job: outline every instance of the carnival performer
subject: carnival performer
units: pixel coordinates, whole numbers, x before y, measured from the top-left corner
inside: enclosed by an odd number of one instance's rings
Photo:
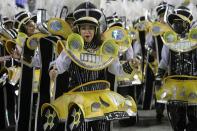
[[[79,15],[78,13],[81,7],[83,9],[84,7],[82,6],[85,6],[85,9],[92,8],[96,8],[93,4],[89,3],[90,4],[85,3],[83,3],[77,8],[76,9],[74,13],[74,16],[76,20],[74,23],[75,26],[77,26],[78,32],[83,38],[85,42],[84,48],[90,52],[94,52],[99,49],[99,48],[101,45],[101,40],[99,30],[99,23],[98,21],[101,16],[101,14],[100,10],[96,9],[96,16],[77,16]],[[70,74],[73,75],[74,75],[72,70],[74,69],[84,71],[88,73],[80,73],[79,73],[77,77],[78,77],[83,74],[85,77],[88,77],[87,80],[88,81],[99,79],[98,77],[101,76],[102,78],[100,79],[104,79],[103,76],[105,76],[103,71],[105,70],[100,71],[96,72],[92,71],[83,69],[72,62],[72,61],[67,55],[64,51],[62,51],[58,58],[53,62],[51,63],[51,67],[55,67],[51,70],[50,71],[50,75],[52,79],[55,79],[56,75],[59,74],[63,73],[64,71],[69,70]],[[113,73],[118,75],[119,74],[124,73],[124,71],[128,73],[132,71],[133,70],[131,66],[130,65],[130,61],[123,66],[120,66],[120,64],[118,60],[116,60],[109,68],[108,70]],[[73,85],[78,85],[84,83],[86,79],[81,79],[81,78],[85,78],[82,75],[80,79],[73,79],[70,82],[70,86]],[[89,75],[87,74],[89,73],[93,75],[91,76],[93,77],[89,77],[85,75],[85,74]],[[76,78],[76,76],[71,76],[71,78]],[[96,74],[92,74],[92,73],[93,72]],[[86,5],[87,4],[87,8]],[[101,75],[102,73],[102,77]]]
[[[40,60],[38,51],[36,51],[28,49],[27,44],[27,39],[36,33],[36,25],[37,17],[33,15],[29,12],[23,11],[21,11],[14,16],[14,26],[18,31],[18,35],[16,41],[16,45],[11,52],[13,58],[18,60],[21,64],[21,75],[19,87],[18,106],[17,121],[16,126],[16,130],[28,130],[31,124],[32,120],[34,120],[34,116],[32,115],[33,103],[33,85],[32,87],[33,79],[34,69],[40,67]],[[26,106],[24,109],[24,105]]]
[[[7,40],[15,39],[17,35],[16,29],[15,31],[13,28],[13,20],[7,17],[3,17],[1,25],[0,36],[1,34],[0,47],[0,62],[1,68],[0,72],[1,82],[0,96],[1,96],[0,104],[1,116],[0,115],[1,120],[0,129],[11,126],[11,125],[15,125],[15,89],[16,87],[10,84],[8,80],[8,68],[12,66],[15,62],[11,59],[11,55],[6,52],[6,48],[5,45]]]
[[[107,30],[113,27],[120,27],[124,28],[123,23],[123,22],[115,12],[112,16],[108,16],[106,19],[107,23]],[[133,52],[134,54],[133,49],[131,45],[125,52],[121,52],[120,50],[119,55],[120,55],[119,57],[124,60],[133,59],[134,61]],[[117,83],[113,83],[115,82],[115,75],[111,73],[108,71],[107,70],[108,74],[107,72],[107,77],[110,82],[111,88],[111,90],[116,91],[117,91],[116,87],[114,86],[117,86]],[[138,62],[137,59],[136,61],[135,59],[137,65]]]
[[[149,61],[150,63],[155,61],[156,59],[157,63],[159,63],[161,59],[161,51],[163,46],[163,42],[161,38],[162,37],[161,34],[154,36],[151,32],[147,35],[146,40],[147,49],[149,53]],[[165,2],[161,2],[156,8],[156,10],[158,18],[156,21],[166,25],[168,24],[165,22],[166,17],[170,11],[172,12],[174,7]],[[156,119],[159,121],[161,121],[163,117],[164,117],[163,112],[165,108],[165,104],[156,102],[155,104],[156,112]],[[154,75],[156,75],[155,73]]]
[[[178,76],[176,77],[174,82],[181,80],[190,81],[195,83],[196,79],[193,80],[189,78],[192,77],[196,77],[197,75],[197,49],[195,48],[191,50],[182,52],[177,52],[175,51],[169,46],[164,45],[162,49],[161,60],[159,64],[158,72],[156,78],[156,89],[157,91],[165,87],[161,87],[161,79],[166,76],[164,75],[171,76]],[[171,89],[175,91],[171,92],[174,97],[171,97],[167,104],[167,111],[170,122],[174,131],[185,131],[183,130],[192,131],[196,131],[197,129],[197,107],[195,102],[190,102],[195,98],[191,96],[186,97],[184,100],[180,100],[177,93],[176,93],[175,89]],[[192,23],[193,17],[191,11],[187,8],[183,6],[181,6],[174,10],[174,13],[168,15],[167,20],[167,21],[170,26],[177,34],[177,35],[180,39],[175,43],[173,44],[180,44],[184,42],[185,42],[186,45],[189,44],[187,39],[187,35],[190,29],[191,21]],[[195,91],[197,86],[196,84],[194,84],[192,90]],[[179,78],[180,75],[188,76],[185,78],[186,77],[181,77]],[[176,85],[175,84],[172,88],[176,87]],[[178,48],[182,48],[180,45]],[[183,98],[185,95],[187,94],[183,94]]]
[[[58,57],[55,61],[51,62],[50,67],[51,65],[51,69],[49,73],[52,80],[54,80],[58,74],[65,73],[63,72],[68,71],[70,79],[69,80],[69,85],[68,89],[71,90],[71,87],[75,87],[84,83],[97,80],[107,80],[106,75],[106,70],[116,75],[121,75],[125,73],[129,73],[130,74],[134,69],[134,67],[132,67],[132,59],[128,59],[130,60],[122,65],[121,65],[118,58],[107,68],[105,69],[99,70],[93,71],[95,70],[90,70],[83,68],[78,65],[73,61],[71,59],[66,52],[62,51]],[[102,43],[101,38],[101,36],[99,28],[99,20],[101,16],[101,11],[96,8],[96,6],[89,2],[84,2],[77,7],[74,12],[73,15],[75,19],[74,25],[77,29],[77,33],[81,35],[84,40],[84,49],[91,54],[94,54],[100,48]],[[93,130],[97,130],[98,126],[96,121],[90,123],[91,126]]]
[[[135,35],[136,35],[132,45],[134,50],[134,57],[140,60],[141,64],[140,66],[141,68],[141,74],[142,74],[140,78],[141,84],[136,85],[136,86],[140,87],[136,89],[138,93],[136,94],[139,107],[140,108],[141,108],[144,110],[150,110],[152,107],[151,100],[152,102],[153,90],[153,86],[154,76],[153,72],[150,67],[148,62],[150,58],[151,57],[146,57],[148,56],[148,52],[146,49],[146,45],[147,39],[146,39],[149,34],[148,25],[149,21],[148,20],[145,16],[141,16],[134,21],[133,22],[133,26],[135,33],[136,31]]]

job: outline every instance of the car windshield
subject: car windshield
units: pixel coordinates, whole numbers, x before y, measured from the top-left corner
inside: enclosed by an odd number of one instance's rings
[[[89,82],[79,86],[73,89],[72,92],[76,92],[91,91],[102,90],[109,89],[110,85],[109,82],[105,81],[92,81],[94,82]]]

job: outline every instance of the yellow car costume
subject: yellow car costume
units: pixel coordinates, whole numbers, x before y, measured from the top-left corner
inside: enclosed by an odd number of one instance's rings
[[[129,97],[125,98],[119,94],[110,90],[110,84],[106,81],[101,80],[101,81],[88,82],[75,88],[67,93],[56,99],[56,100],[49,104],[47,103],[42,106],[42,115],[46,116],[48,120],[47,121],[44,125],[44,129],[47,129],[47,127],[52,125],[54,121],[51,119],[58,119],[58,121],[68,122],[67,121],[68,117],[73,117],[73,120],[74,119],[70,125],[72,130],[74,126],[78,126],[80,124],[84,121],[90,121],[94,120],[105,119],[110,121],[112,120],[123,119],[131,117],[135,117],[137,113],[137,110],[136,105],[132,97]]]

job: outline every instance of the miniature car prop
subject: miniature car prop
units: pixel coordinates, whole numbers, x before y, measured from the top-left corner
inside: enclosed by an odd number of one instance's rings
[[[66,124],[67,130],[70,130],[79,129],[83,122],[85,122],[97,120],[102,120],[104,119],[108,121],[124,119],[127,119],[132,117],[136,117],[137,113],[137,108],[135,102],[132,97],[127,96],[126,98],[117,93],[113,91],[110,91],[110,86],[109,82],[102,80],[97,80],[99,81],[94,81],[86,83],[74,88],[68,92],[63,94],[63,95],[55,100],[49,104],[50,103],[46,103],[42,106],[41,111],[41,113],[43,121],[43,124],[44,130],[54,130],[58,123],[65,122]]]

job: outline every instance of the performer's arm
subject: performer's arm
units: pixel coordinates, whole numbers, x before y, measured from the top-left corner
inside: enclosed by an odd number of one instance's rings
[[[71,60],[68,56],[64,51],[62,51],[55,61],[54,61],[50,63],[50,67],[48,68],[52,69],[50,68],[55,67],[57,69],[57,73],[60,74],[61,74],[68,70],[69,66],[70,66]]]
[[[133,57],[133,50],[131,46],[126,52],[126,56],[127,62],[126,62],[122,64],[120,63],[119,58],[116,58],[112,64],[108,67],[108,71],[113,74],[119,76],[120,76],[127,74],[131,74],[135,68],[136,69],[137,69],[139,64],[140,64],[140,61],[138,59],[134,58]]]

